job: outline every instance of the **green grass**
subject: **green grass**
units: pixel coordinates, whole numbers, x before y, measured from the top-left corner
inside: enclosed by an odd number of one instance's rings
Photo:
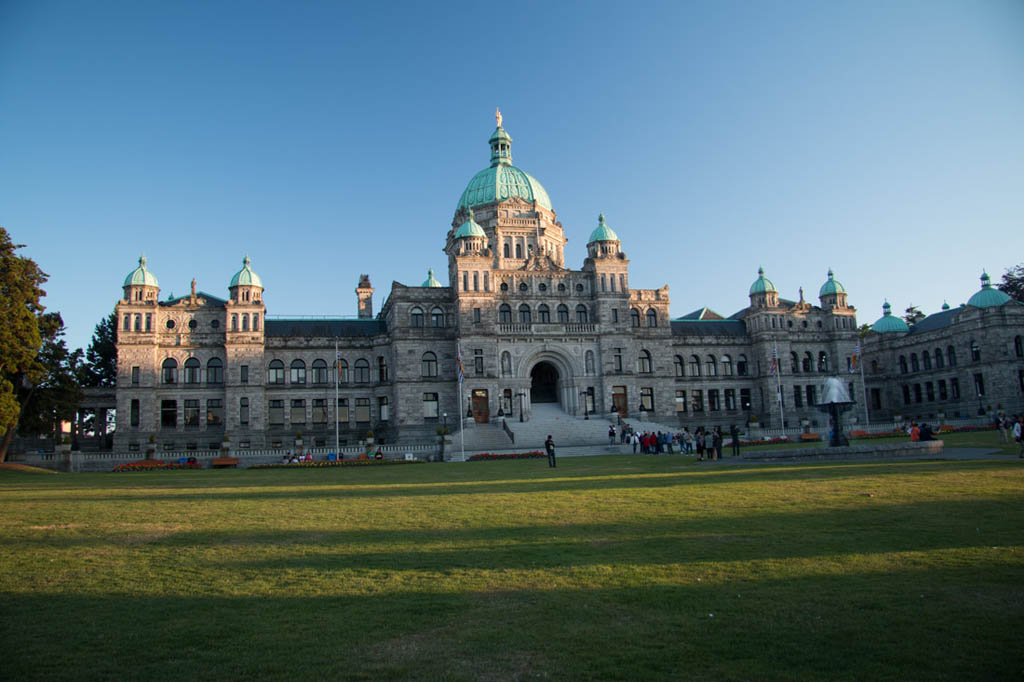
[[[556,470],[537,460],[355,469],[171,472],[42,476],[0,470],[0,635],[6,643],[0,678],[15,680],[138,679],[547,680],[915,680],[1020,679],[1024,671],[1024,465],[1019,460],[790,465],[695,466],[681,457],[564,457]]]
[[[1003,442],[1001,434],[997,431],[988,431],[936,434],[935,438],[943,440],[946,448],[982,448],[991,449],[994,454],[1017,455],[1020,447],[1011,439],[1007,442]],[[801,448],[816,448],[829,446],[827,439],[820,441],[803,441],[795,440],[791,442],[766,445],[750,446],[750,451],[763,452],[768,452]],[[851,439],[851,445],[868,445],[884,443],[891,443],[910,442],[909,435],[900,437]],[[730,446],[726,445],[724,451],[728,454]]]

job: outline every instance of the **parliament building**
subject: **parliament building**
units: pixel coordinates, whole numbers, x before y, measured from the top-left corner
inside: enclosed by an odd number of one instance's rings
[[[447,278],[439,282],[432,270],[418,287],[395,283],[376,313],[370,277],[362,274],[355,288],[358,317],[347,319],[268,319],[263,284],[247,256],[229,282],[226,298],[196,290],[194,281],[189,295],[161,300],[158,282],[144,256],[126,278],[117,311],[119,321],[116,450],[142,451],[152,438],[160,450],[216,449],[226,437],[236,449],[289,447],[300,432],[308,446],[333,446],[337,426],[342,443],[354,443],[372,431],[377,439],[395,443],[431,442],[440,427],[528,420],[535,405],[551,402],[569,415],[638,419],[668,426],[750,424],[773,428],[825,421],[814,404],[824,376],[847,376],[854,400],[863,404],[863,386],[879,419],[916,408],[937,410],[942,394],[951,412],[968,411],[975,392],[1020,406],[1024,382],[1020,337],[1023,307],[1012,300],[989,301],[927,318],[914,329],[890,328],[888,310],[864,341],[866,382],[859,380],[857,317],[843,286],[829,269],[815,301],[784,299],[761,269],[750,287],[745,307],[727,318],[703,307],[673,320],[668,289],[632,289],[626,246],[602,214],[590,233],[581,267],[566,266],[568,236],[545,189],[534,177],[512,164],[511,139],[499,116],[489,143],[490,164],[471,178],[456,205],[451,225],[440,244],[448,258]],[[951,397],[953,378],[958,378],[957,403]],[[971,342],[987,347],[975,354]]]

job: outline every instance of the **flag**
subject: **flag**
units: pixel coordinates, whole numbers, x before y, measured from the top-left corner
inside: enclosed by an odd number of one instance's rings
[[[457,363],[458,381],[460,385],[464,382],[464,369],[462,361],[461,352],[461,344],[457,344]]]
[[[850,365],[849,371],[851,374],[855,372],[860,362],[859,357],[861,352],[859,339],[852,355]]]
[[[778,372],[778,360],[777,345],[773,344],[771,365],[770,366],[770,375],[775,376]]]

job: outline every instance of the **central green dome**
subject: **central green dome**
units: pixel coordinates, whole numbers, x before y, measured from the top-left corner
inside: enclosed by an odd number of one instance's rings
[[[548,194],[540,182],[524,171],[511,164],[511,155],[510,150],[512,139],[503,128],[498,114],[498,126],[488,141],[492,151],[490,166],[475,174],[460,197],[457,209],[464,209],[504,200],[514,197],[519,197],[529,202],[536,202],[547,210],[552,210],[551,202]]]

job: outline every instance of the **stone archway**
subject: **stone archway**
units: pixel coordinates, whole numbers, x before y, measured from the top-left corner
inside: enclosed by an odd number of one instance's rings
[[[547,361],[540,361],[532,368],[530,374],[531,379],[530,396],[531,404],[544,403],[559,403],[559,372],[555,365]]]

